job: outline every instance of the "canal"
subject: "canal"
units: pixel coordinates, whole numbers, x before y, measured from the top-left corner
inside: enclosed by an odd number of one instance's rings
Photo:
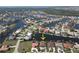
[[[25,23],[23,22],[23,20],[20,19],[16,20],[14,23],[11,23],[11,24],[15,24],[16,26],[15,27],[9,27],[9,28],[8,27],[6,32],[0,34],[0,43],[2,43],[5,40],[6,37],[8,37],[8,36],[12,35],[13,32],[16,31],[17,29],[22,28],[24,27]],[[4,22],[5,25],[5,22]],[[10,24],[10,23],[9,24]]]
[[[44,34],[45,40],[49,41],[50,40],[54,40],[55,41],[59,40],[70,41],[70,40],[74,42],[78,42],[79,44],[79,38],[75,38],[65,37],[53,35],[48,34]],[[42,36],[42,34],[40,33],[36,33],[31,36],[35,38],[35,39],[40,41]]]

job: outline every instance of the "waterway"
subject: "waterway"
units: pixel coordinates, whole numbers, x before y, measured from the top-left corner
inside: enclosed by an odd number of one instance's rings
[[[45,40],[49,41],[50,40],[54,40],[55,41],[59,40],[70,41],[71,40],[73,42],[78,42],[79,44],[79,38],[75,38],[65,37],[53,35],[48,34],[44,34]],[[34,33],[32,37],[36,38],[35,39],[40,41],[42,36],[42,34],[40,33],[35,33],[35,35]]]
[[[12,35],[13,32],[20,28],[23,28],[25,24],[23,21],[24,20],[19,19],[12,23],[13,24],[17,25],[14,27],[7,28],[7,31],[5,33],[1,33],[0,36],[0,43],[2,43],[5,39],[7,37],[11,35]],[[7,22],[2,22],[5,24]]]

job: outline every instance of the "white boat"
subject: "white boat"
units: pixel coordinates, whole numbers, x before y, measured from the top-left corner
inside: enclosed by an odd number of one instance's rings
[[[26,40],[32,39],[31,38],[32,33],[30,32],[29,31],[25,37],[23,38]]]
[[[19,29],[14,33],[16,34],[20,32],[21,32],[22,29],[21,28]]]

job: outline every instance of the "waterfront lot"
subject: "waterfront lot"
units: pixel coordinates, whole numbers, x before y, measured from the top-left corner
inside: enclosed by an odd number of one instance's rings
[[[19,49],[18,49],[20,53],[29,52],[31,51],[31,47],[32,41],[22,41],[21,43],[20,41]]]
[[[5,52],[6,53],[13,53],[13,52],[15,48],[9,48],[11,49]]]
[[[5,44],[13,46],[16,45],[17,40],[8,40],[4,41]]]
[[[10,46],[15,46],[17,42],[17,40],[5,40],[3,43]],[[13,53],[15,48],[16,47],[14,47],[10,48],[8,51],[0,52],[3,53]],[[1,45],[2,45],[2,44],[1,43]]]

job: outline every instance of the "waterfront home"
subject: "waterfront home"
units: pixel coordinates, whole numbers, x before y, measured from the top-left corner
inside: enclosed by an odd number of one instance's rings
[[[47,44],[48,50],[50,53],[51,51],[55,52],[55,42],[51,41],[50,40]]]
[[[32,45],[31,52],[38,52],[37,45],[38,47],[38,43],[34,41],[33,40]]]
[[[41,52],[47,52],[46,46],[46,42],[45,41],[41,41],[39,45],[40,51]]]
[[[61,41],[59,39],[56,43],[55,41],[55,45],[58,53],[63,52],[64,52],[63,47],[63,45]]]

